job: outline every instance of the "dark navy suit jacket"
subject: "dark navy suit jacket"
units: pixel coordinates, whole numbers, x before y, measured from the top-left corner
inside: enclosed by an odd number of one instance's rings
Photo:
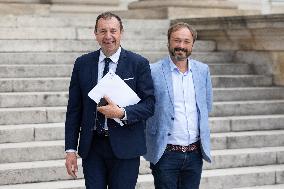
[[[145,134],[144,135],[145,125],[145,120],[154,114],[154,105],[155,101],[153,85],[149,63],[146,59],[139,55],[129,51],[122,49],[116,70],[116,74],[123,79],[132,78],[134,79],[124,80],[128,86],[133,89],[142,100],[137,104],[125,107],[125,110],[127,114],[127,125],[121,126],[112,119],[108,119],[108,124],[110,136],[109,137],[114,154],[121,159],[128,159],[140,156],[146,153]],[[69,90],[69,99],[67,109],[65,127],[65,149],[78,149],[78,153],[83,159],[87,157],[91,146],[94,135],[95,118],[96,108],[96,103],[88,97],[88,93],[97,83],[98,70],[99,50],[82,56],[77,59],[74,65]]]

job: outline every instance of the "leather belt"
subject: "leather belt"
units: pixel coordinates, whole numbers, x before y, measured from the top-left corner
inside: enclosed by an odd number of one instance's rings
[[[200,148],[200,142],[198,141],[196,142],[191,144],[187,146],[176,145],[168,144],[167,143],[166,150],[167,151],[182,152],[191,152],[197,150],[201,149]]]

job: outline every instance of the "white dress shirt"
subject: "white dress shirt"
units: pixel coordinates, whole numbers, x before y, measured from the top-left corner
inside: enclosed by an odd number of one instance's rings
[[[169,134],[171,134],[168,139],[168,144],[179,145],[186,146],[195,142],[199,140],[198,116],[197,111],[195,93],[193,78],[190,64],[190,60],[188,57],[188,70],[184,73],[180,72],[175,64],[170,60],[170,64],[172,75],[173,88],[174,100],[174,120],[173,127]]]

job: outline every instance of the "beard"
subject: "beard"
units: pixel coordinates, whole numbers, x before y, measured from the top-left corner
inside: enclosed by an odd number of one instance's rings
[[[187,59],[191,54],[191,51],[185,48],[180,48],[178,47],[174,48],[170,48],[169,46],[169,52],[171,56],[172,57],[177,61],[183,61]]]

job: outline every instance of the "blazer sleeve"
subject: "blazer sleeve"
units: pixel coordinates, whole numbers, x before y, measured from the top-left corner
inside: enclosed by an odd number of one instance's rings
[[[153,82],[151,74],[150,66],[148,60],[144,59],[142,59],[142,61],[138,63],[135,76],[137,77],[136,94],[140,97],[141,101],[138,104],[132,105],[125,107],[125,109],[127,116],[127,123],[130,124],[134,124],[134,123],[142,120],[146,121],[147,118],[151,117],[154,113],[154,106],[155,102],[154,91]]]
[[[208,112],[211,112],[212,110],[213,98],[212,83],[210,74],[209,67],[207,67],[207,71],[206,84],[206,99]]]
[[[77,150],[79,134],[81,122],[82,112],[81,114],[82,108],[82,96],[79,84],[78,71],[79,73],[79,63],[78,59],[77,59],[74,65],[69,88],[69,98],[67,108],[65,126],[65,150],[74,149],[72,150]]]

